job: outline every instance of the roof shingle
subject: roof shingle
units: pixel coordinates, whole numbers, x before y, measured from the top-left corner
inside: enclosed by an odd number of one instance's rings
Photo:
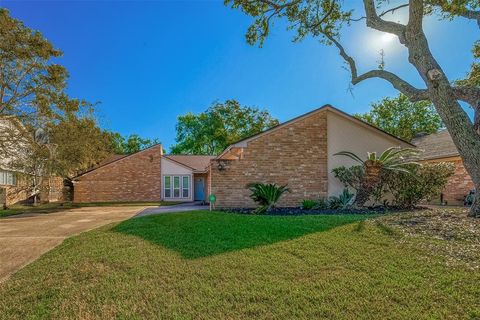
[[[215,158],[215,156],[201,155],[165,155],[163,156],[174,161],[185,165],[195,170],[196,171],[205,171],[208,166],[210,162],[210,160]]]
[[[421,155],[422,159],[426,160],[447,157],[458,156],[459,154],[457,149],[448,131],[447,130],[443,130],[437,133],[417,137],[412,140],[412,143],[424,151]]]

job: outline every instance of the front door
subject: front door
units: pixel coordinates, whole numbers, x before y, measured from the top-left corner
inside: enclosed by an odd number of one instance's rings
[[[203,201],[205,200],[204,187],[204,177],[195,177],[194,194],[194,200],[199,201]]]

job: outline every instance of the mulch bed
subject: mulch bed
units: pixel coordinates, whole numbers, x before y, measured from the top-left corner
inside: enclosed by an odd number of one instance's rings
[[[265,215],[291,216],[292,215],[331,215],[354,214],[383,214],[395,212],[405,211],[405,209],[401,209],[396,207],[373,207],[362,209],[346,208],[348,209],[318,209],[306,210],[299,207],[280,207],[278,208],[274,208],[268,211]],[[254,214],[254,208],[230,208],[228,209],[219,209],[222,211],[231,213],[244,214]],[[423,210],[426,208],[419,208],[413,210]]]
[[[468,216],[468,208],[438,207],[425,210],[405,212],[381,217],[380,221],[399,230],[408,237],[418,238],[419,237],[432,239],[433,241],[425,242],[421,241],[416,244],[427,251],[433,256],[443,256],[447,264],[452,266],[463,265],[471,269],[476,270],[480,270],[480,219],[474,218]]]

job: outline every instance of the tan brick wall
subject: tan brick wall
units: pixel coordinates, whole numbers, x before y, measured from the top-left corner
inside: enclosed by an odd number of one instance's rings
[[[158,145],[99,168],[78,178],[74,185],[74,202],[96,202],[119,201],[161,201],[161,168],[162,146]]]
[[[314,199],[327,196],[327,124],[326,111],[323,111],[282,127],[249,142],[243,153],[243,159],[237,160],[214,160],[211,167],[211,192],[216,195],[217,199],[216,207],[255,207],[254,202],[249,198],[250,192],[246,187],[249,183],[259,182],[264,183],[276,183],[280,185],[287,184],[292,192],[284,195],[278,206],[298,206],[301,200],[307,198]],[[218,161],[225,163],[225,170],[219,170]]]
[[[475,188],[473,182],[470,177],[466,170],[460,157],[452,157],[450,158],[438,159],[427,161],[425,162],[449,162],[455,164],[455,172],[453,176],[449,180],[443,192],[443,200],[446,201],[450,205],[459,205],[463,204],[464,197],[469,193],[469,191]],[[440,203],[440,195],[436,200],[431,202],[435,203]]]

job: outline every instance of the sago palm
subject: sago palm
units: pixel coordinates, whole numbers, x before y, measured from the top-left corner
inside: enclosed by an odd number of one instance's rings
[[[252,193],[250,197],[261,206],[255,210],[255,213],[263,213],[267,212],[272,208],[273,208],[283,194],[291,191],[285,186],[279,186],[275,184],[269,184],[256,183],[248,185],[248,187]]]
[[[393,147],[386,149],[379,157],[376,152],[367,152],[367,159],[364,160],[354,153],[347,151],[342,151],[333,155],[346,156],[363,165],[365,170],[365,176],[361,187],[356,196],[355,203],[358,206],[363,206],[368,200],[371,193],[380,182],[382,170],[399,171],[409,173],[408,165],[417,164],[419,163],[411,160],[418,155],[419,151],[415,149],[407,148]]]

